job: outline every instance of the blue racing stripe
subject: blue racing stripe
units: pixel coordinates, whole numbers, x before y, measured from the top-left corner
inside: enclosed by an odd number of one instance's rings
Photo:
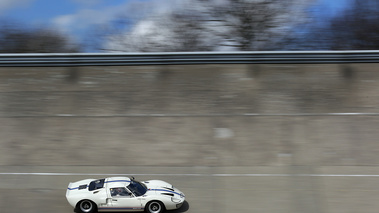
[[[115,180],[111,181],[107,181],[103,183],[119,182],[130,182],[132,181],[124,180]]]
[[[68,188],[68,190],[74,190],[79,188],[80,187],[77,187],[73,188]]]
[[[100,207],[97,209],[102,210],[106,209],[109,210],[130,210],[141,209],[145,209],[142,207]]]
[[[114,180],[110,181],[107,181],[103,183],[108,183],[123,182],[130,182],[132,181],[124,180]],[[79,187],[76,187],[72,188],[68,188],[68,190],[74,190],[79,189]],[[86,189],[88,186],[87,184]]]
[[[69,188],[68,186],[68,190],[72,190],[79,189],[79,187]],[[86,189],[88,186],[89,185],[86,185]]]

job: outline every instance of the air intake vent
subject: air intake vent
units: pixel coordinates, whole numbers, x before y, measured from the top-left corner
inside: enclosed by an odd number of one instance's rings
[[[84,189],[88,188],[87,187],[87,185],[80,185],[78,188],[79,190]]]
[[[174,196],[174,194],[168,193],[160,193],[163,195]]]
[[[166,187],[162,187],[162,188],[172,191],[174,191],[174,189]]]

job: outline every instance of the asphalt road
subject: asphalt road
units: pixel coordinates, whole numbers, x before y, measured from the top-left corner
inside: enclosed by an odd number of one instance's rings
[[[67,202],[65,198],[65,191],[69,182],[87,178],[97,178],[116,175],[132,175],[140,180],[161,179],[171,183],[186,194],[186,202],[180,210],[171,211],[172,213],[191,212],[211,213],[216,212],[266,212],[270,213],[295,212],[376,212],[379,206],[376,201],[379,197],[379,188],[377,184],[379,177],[379,169],[370,167],[321,167],[314,169],[307,167],[102,167],[66,166],[62,167],[48,166],[8,166],[1,168],[0,181],[0,202],[1,212],[12,213],[70,213],[74,210]]]

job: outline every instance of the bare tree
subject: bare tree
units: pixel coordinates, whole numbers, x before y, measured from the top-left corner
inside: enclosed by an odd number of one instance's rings
[[[178,11],[151,17],[138,22],[132,27],[129,22],[124,22],[124,29],[129,27],[130,31],[126,32],[117,27],[107,27],[106,35],[102,37],[107,39],[104,46],[104,50],[109,51],[129,51],[145,52],[160,51],[164,52],[171,51],[211,51],[213,42],[206,40],[210,35],[205,29],[199,13],[193,10],[183,10],[179,12]],[[122,21],[118,21],[120,24]]]
[[[213,42],[205,40],[204,38],[211,35],[207,35],[204,27],[202,24],[201,17],[195,14],[178,13],[174,13],[169,17],[174,21],[172,26],[172,30],[174,42],[176,44],[172,50],[173,51],[208,51],[212,50],[213,46],[212,47]]]
[[[210,17],[209,22],[213,23],[213,28],[216,35],[221,38],[221,45],[234,47],[235,49],[244,51],[251,50],[260,50],[266,47],[266,42],[274,40],[280,31],[280,27],[284,24],[288,24],[285,19],[287,18],[286,14],[290,12],[288,7],[290,1],[270,0],[227,0],[223,3],[215,7],[210,7],[209,13]],[[216,28],[224,28],[221,30]]]
[[[277,0],[225,0],[221,1],[211,0],[193,0],[189,6],[167,14],[148,18],[136,23],[127,33],[123,32],[121,33],[117,32],[106,37],[107,41],[104,49],[110,51],[201,51],[224,50],[262,50],[275,48],[275,44],[281,40],[281,36],[287,33],[290,25],[299,20],[298,13],[294,13],[294,6],[300,0],[291,0],[287,1]]]
[[[79,47],[71,42],[69,40],[66,36],[58,33],[52,30],[46,29],[30,29],[22,26],[22,25],[9,22],[4,22],[0,28],[0,53],[58,53],[77,52],[79,51]]]

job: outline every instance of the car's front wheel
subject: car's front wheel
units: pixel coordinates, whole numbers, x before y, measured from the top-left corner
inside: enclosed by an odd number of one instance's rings
[[[96,209],[95,205],[92,201],[88,200],[83,200],[79,202],[77,208],[78,209],[80,213],[92,213],[96,211]]]
[[[152,201],[148,203],[145,209],[147,213],[160,213],[164,211],[164,207],[162,203],[158,201]]]

